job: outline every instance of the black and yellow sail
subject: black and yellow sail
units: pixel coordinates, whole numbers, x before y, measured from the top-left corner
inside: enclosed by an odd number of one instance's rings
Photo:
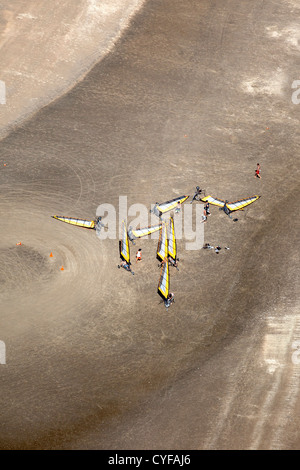
[[[159,280],[158,287],[158,292],[164,300],[167,300],[168,298],[170,286],[170,281],[169,266],[167,258],[166,257],[163,261]]]
[[[177,252],[177,247],[175,235],[174,220],[173,216],[171,216],[169,220],[168,235],[168,254],[174,261],[176,260]]]
[[[88,220],[76,218],[61,216],[55,215],[51,217],[53,218],[69,224],[77,226],[91,229],[95,229],[95,221],[93,220]]]
[[[128,231],[128,235],[130,240],[132,241],[135,239],[143,237],[151,234],[160,230],[161,230],[162,226],[162,224],[159,224],[159,225],[144,227],[146,228],[137,229],[133,229],[130,227]]]
[[[231,212],[244,209],[246,207],[259,199],[261,197],[258,195],[254,195],[254,196],[242,199],[232,202],[227,202],[227,206]]]
[[[125,262],[129,263],[130,261],[130,255],[129,242],[126,225],[125,220],[123,220],[121,226],[121,230],[120,249],[120,256]]]
[[[178,204],[182,204],[187,200],[189,196],[184,195],[165,202],[163,203],[156,203],[152,211],[154,213],[159,217],[163,214],[171,210],[177,208]]]
[[[231,212],[237,211],[238,210],[242,210],[247,206],[251,204],[260,198],[260,196],[256,195],[231,202],[223,200],[223,199],[216,198],[209,195],[200,199],[203,202],[207,202],[210,204],[218,206],[222,208],[226,206],[229,210]]]
[[[167,224],[165,221],[162,225],[162,229],[161,230],[157,248],[157,258],[161,260],[162,261],[166,258],[168,257],[168,237]]]

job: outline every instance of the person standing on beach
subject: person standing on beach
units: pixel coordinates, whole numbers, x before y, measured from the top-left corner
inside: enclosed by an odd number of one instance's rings
[[[175,303],[174,294],[175,293],[169,293],[167,299],[165,299],[164,303],[166,308],[169,308],[171,304],[171,303]]]
[[[196,185],[196,190],[191,202],[189,203],[192,204],[194,200],[199,201],[201,200],[201,196],[203,192],[205,196],[205,190],[199,188],[201,187],[197,186]]]
[[[258,163],[257,162],[257,167],[255,173],[255,177],[260,178],[261,178],[260,172],[261,170],[260,164]]]
[[[136,254],[136,262],[137,262],[142,260],[142,252],[141,254],[142,249],[139,249]]]
[[[204,207],[205,212],[206,210],[206,214],[207,216],[211,215],[209,205],[209,203],[207,203]]]

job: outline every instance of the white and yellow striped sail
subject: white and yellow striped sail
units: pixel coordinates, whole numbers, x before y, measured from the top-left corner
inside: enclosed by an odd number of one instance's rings
[[[124,220],[123,219],[121,226],[121,231],[120,250],[120,255],[122,259],[128,263],[130,262],[130,257],[129,242],[127,232],[126,224]]]
[[[164,222],[161,230],[157,248],[157,256],[162,262],[168,255],[168,237],[167,224],[168,223]]]
[[[260,196],[257,195],[250,197],[238,200],[239,201],[229,202],[226,204],[230,211],[235,211],[240,210],[254,202],[260,198]]]
[[[181,204],[187,200],[189,196],[181,196],[166,202],[156,205],[156,208],[162,213],[164,213],[176,208],[179,202]]]
[[[218,207],[223,207],[225,203],[225,200],[220,199],[216,198],[213,197],[209,195],[209,196],[204,197],[200,199],[203,202],[207,202],[213,205],[220,206]]]
[[[130,228],[128,231],[128,235],[130,239],[131,240],[145,236],[146,236],[155,232],[156,232],[162,228],[162,224],[158,224],[160,225],[151,226],[140,229],[135,229],[135,230]]]
[[[203,202],[207,202],[213,205],[219,206],[220,207],[224,207],[225,203],[228,208],[231,212],[239,210],[241,210],[245,207],[254,202],[261,197],[257,195],[254,195],[254,196],[238,200],[233,202],[229,202],[221,199],[212,197],[213,196],[208,196],[201,198],[202,203]]]
[[[86,228],[93,229],[95,228],[95,222],[93,221],[75,218],[61,216],[53,215],[55,216],[51,216],[56,219],[72,225],[78,226]]]
[[[165,299],[167,299],[169,294],[170,283],[169,268],[168,260],[166,259],[165,258],[162,265],[160,277],[158,285],[158,293]]]
[[[177,249],[176,242],[174,224],[174,218],[171,216],[169,220],[168,240],[168,252],[169,256],[176,260]]]

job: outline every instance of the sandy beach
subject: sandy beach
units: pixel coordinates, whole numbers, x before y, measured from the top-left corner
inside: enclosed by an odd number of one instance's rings
[[[42,0],[34,0],[26,1],[18,0],[14,2],[7,1],[1,2],[0,17],[0,52],[1,56],[0,73],[1,80],[5,82],[8,105],[0,113],[0,137],[5,136],[7,132],[30,116],[38,109],[47,104],[73,87],[75,83],[82,79],[92,66],[112,50],[116,42],[127,27],[132,16],[142,5],[145,0],[85,0],[60,2],[56,0],[47,5]]]
[[[65,2],[46,9],[42,1],[0,3],[0,79],[6,83],[6,104],[0,104],[0,339],[6,346],[6,364],[0,364],[1,406],[0,449],[299,449],[300,401],[298,389],[300,375],[299,268],[298,233],[299,167],[298,163],[300,106],[292,102],[292,83],[299,78],[299,1],[285,0],[241,2],[237,0],[93,1]],[[118,208],[119,196],[127,196],[128,206],[137,203],[147,206],[186,194],[192,196],[197,185],[213,196],[231,201],[258,194],[260,199],[237,214],[237,223],[213,206],[204,229],[204,241],[224,247],[219,254],[209,250],[186,250],[186,239],[178,240],[180,270],[171,270],[171,286],[177,301],[166,311],[157,294],[159,271],[155,257],[157,240],[140,239],[139,246],[130,245],[133,259],[137,248],[142,247],[143,262],[134,266],[134,276],[116,268],[119,262],[118,240],[99,240],[94,232],[59,222],[50,216],[57,214],[93,220],[100,204],[108,203]],[[253,177],[257,162],[261,162],[261,179]]]

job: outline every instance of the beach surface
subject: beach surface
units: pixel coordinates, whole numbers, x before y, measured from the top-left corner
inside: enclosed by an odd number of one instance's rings
[[[13,2],[4,0],[0,6],[0,52],[1,56],[0,71],[0,78],[6,85],[6,97],[7,105],[0,113],[0,137],[4,136],[10,130],[40,108],[64,93],[85,76],[92,66],[112,50],[116,42],[128,25],[131,17],[142,5],[145,0],[79,0],[75,2],[54,0],[47,5],[43,0],[18,0]]]
[[[292,101],[292,83],[299,78],[299,1],[285,0],[241,2],[237,0],[164,0],[129,1],[99,2],[69,2],[45,10],[44,2],[1,2],[0,78],[6,85],[6,104],[0,104],[0,302],[0,339],[6,346],[5,364],[0,364],[1,405],[0,449],[298,449],[300,444],[300,354],[298,214],[299,182],[300,106]],[[204,242],[223,247],[218,255],[212,250],[188,250],[186,237],[178,240],[179,271],[171,269],[171,289],[175,294],[175,302],[167,311],[156,292],[160,270],[156,258],[157,239],[141,239],[138,246],[130,245],[134,276],[119,268],[118,239],[100,240],[93,231],[71,226],[51,218],[53,214],[94,220],[100,204],[112,204],[119,217],[119,196],[126,197],[128,206],[139,203],[149,209],[157,201],[162,202],[184,194],[192,196],[197,185],[213,196],[232,201],[257,194],[262,197],[237,215],[236,223],[213,205],[204,230]],[[175,231],[188,206],[195,212],[200,203],[189,204],[190,198],[175,217]],[[143,262],[135,264],[135,251],[142,247]],[[253,177],[257,162],[261,163],[261,179]]]

